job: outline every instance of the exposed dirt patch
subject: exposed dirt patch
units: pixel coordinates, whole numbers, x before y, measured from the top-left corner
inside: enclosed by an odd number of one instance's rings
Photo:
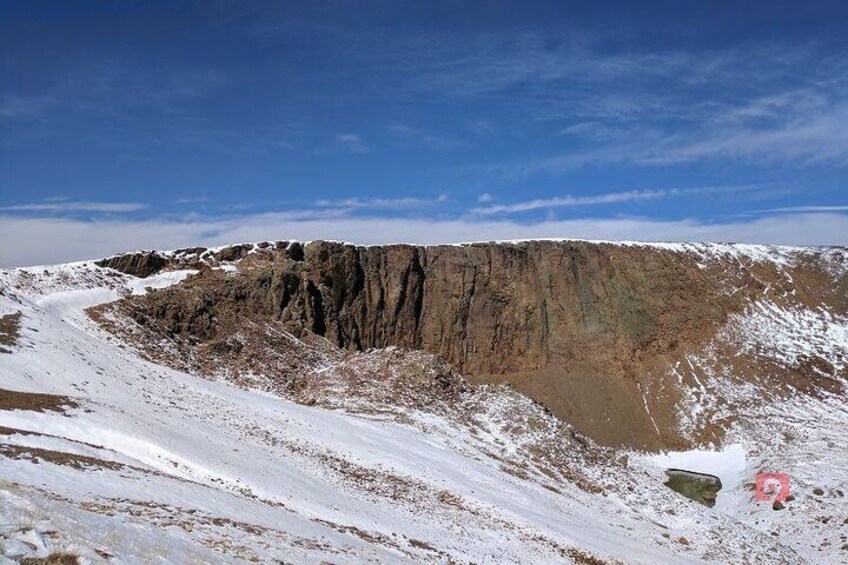
[[[437,551],[434,547],[427,543],[413,538],[409,538],[409,544],[413,547],[424,550],[429,551]]]
[[[376,532],[367,532],[355,526],[349,525],[343,525],[322,519],[314,518],[312,521],[334,529],[340,533],[352,535],[370,544],[379,544],[391,547],[397,550],[401,550],[398,544],[393,540],[387,536]]]
[[[33,436],[52,438],[70,442],[88,447],[94,449],[106,449],[101,445],[99,445],[81,441],[73,440],[56,435],[39,432],[1,426],[0,427],[0,435],[10,435]]]
[[[34,432],[16,429],[17,428],[11,428],[3,426],[0,426],[0,435],[24,435],[22,436],[33,435],[37,436],[44,435],[37,432]]]
[[[152,524],[160,528],[178,527],[205,546],[219,552],[228,559],[236,558],[253,562],[262,562],[252,549],[233,540],[249,536],[260,540],[259,545],[269,548],[275,545],[290,545],[333,553],[344,554],[345,550],[332,547],[324,541],[296,536],[288,532],[251,523],[209,514],[201,510],[145,500],[117,498],[102,498],[95,501],[86,500],[79,504],[84,510],[109,516],[123,515]]]
[[[87,309],[88,316],[103,328],[120,337],[127,343],[139,349],[142,355],[152,361],[205,376],[223,376],[238,386],[270,388],[274,392],[288,396],[296,395],[304,385],[304,378],[319,367],[343,358],[345,353],[325,339],[301,328],[259,315],[245,315],[222,307],[213,314],[220,329],[206,339],[200,339],[191,331],[175,331],[159,312],[144,312],[131,301],[121,301]],[[186,289],[179,286],[176,290],[187,307],[203,309],[206,298],[196,289]],[[213,273],[211,277],[226,276],[222,273]]]
[[[323,372],[306,376],[297,391],[296,399],[307,404],[313,403],[330,408],[343,408],[348,411],[375,414],[391,413],[402,419],[410,408],[424,410],[433,413],[446,414],[475,388],[453,370],[451,366],[441,358],[422,352],[392,348],[348,355]]]
[[[564,553],[578,565],[614,565],[615,562],[607,561],[602,559],[587,552],[574,548],[568,548]]]
[[[11,353],[11,347],[15,345],[19,337],[20,327],[20,322],[22,315],[20,311],[0,316],[0,353]]]
[[[533,533],[523,536],[526,541],[547,546],[554,552],[558,554],[562,559],[567,559],[572,563],[579,565],[624,565],[619,560],[608,560],[602,559],[590,553],[578,548],[570,546],[565,546],[545,536],[538,533]]]
[[[0,410],[20,410],[42,412],[50,411],[54,412],[65,413],[67,409],[79,407],[78,403],[66,396],[36,393],[6,390],[0,388]]]
[[[124,468],[123,464],[87,456],[33,447],[5,444],[0,444],[0,455],[13,459],[25,459],[37,464],[42,460],[59,465],[67,466],[79,470],[101,469],[120,470]]]
[[[79,561],[76,555],[68,553],[54,553],[44,558],[38,558],[28,557],[24,558],[20,561],[21,565],[78,565]]]

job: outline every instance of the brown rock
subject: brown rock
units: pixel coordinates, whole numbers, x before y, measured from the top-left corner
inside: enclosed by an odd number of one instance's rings
[[[223,261],[227,262],[234,261],[244,258],[253,248],[253,244],[238,244],[240,245],[227,246],[216,252],[212,253],[212,256],[218,261]]]
[[[232,246],[216,253],[216,260],[241,260],[239,271],[230,275],[210,271],[171,288],[128,299],[124,306],[138,323],[170,336],[184,336],[202,344],[213,342],[230,352],[228,341],[246,323],[281,323],[297,334],[313,333],[346,350],[362,350],[393,345],[437,354],[474,382],[506,382],[548,407],[553,412],[602,444],[652,448],[687,444],[676,432],[675,395],[648,395],[649,415],[642,394],[660,381],[673,363],[710,342],[730,315],[743,311],[749,297],[762,295],[762,282],[784,280],[771,266],[744,266],[734,258],[705,267],[694,254],[656,248],[583,242],[535,242],[423,247],[404,245],[365,247],[319,241],[306,244],[279,242],[248,255],[251,245]],[[797,268],[791,275],[797,286],[793,300],[827,304],[839,313],[848,305],[839,288],[814,265]],[[157,258],[134,255],[110,259],[108,265],[135,274],[150,272],[159,265]],[[795,389],[812,388],[816,370],[788,372]],[[698,439],[720,439],[723,427],[715,422]],[[728,293],[727,288],[741,288],[742,292]]]
[[[130,253],[96,261],[95,264],[101,267],[111,268],[123,273],[143,278],[156,273],[163,269],[170,262],[167,258],[154,251],[146,252]]]

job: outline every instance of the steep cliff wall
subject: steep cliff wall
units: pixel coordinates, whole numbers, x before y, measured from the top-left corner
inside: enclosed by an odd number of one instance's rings
[[[122,308],[140,323],[170,337],[227,345],[247,324],[280,323],[298,335],[314,333],[345,349],[366,349],[395,345],[439,354],[464,375],[479,382],[507,382],[530,395],[601,443],[653,447],[681,445],[672,406],[680,397],[672,391],[662,400],[652,397],[650,410],[644,393],[673,364],[711,341],[729,317],[743,312],[758,296],[846,313],[846,276],[831,272],[819,252],[800,253],[789,265],[769,260],[759,261],[729,247],[722,253],[713,248],[655,247],[582,242],[534,242],[422,247],[404,245],[363,247],[328,242],[264,245],[249,252],[243,246],[210,252],[196,249],[168,260],[205,266],[201,273],[178,286],[126,300]],[[235,273],[205,267],[227,259],[240,259]],[[140,261],[126,257],[107,260],[103,265],[137,267]],[[160,263],[146,256],[144,265]]]

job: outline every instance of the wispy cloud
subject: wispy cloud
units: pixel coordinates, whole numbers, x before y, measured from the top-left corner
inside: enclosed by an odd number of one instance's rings
[[[447,194],[442,194],[437,197],[430,199],[409,197],[393,198],[359,198],[337,199],[323,199],[316,202],[316,206],[322,208],[361,209],[370,209],[397,210],[432,206],[441,203],[446,202],[448,198]]]
[[[363,138],[359,134],[351,133],[347,133],[343,134],[335,134],[334,141],[337,146],[352,153],[364,153],[369,151],[369,147]]]
[[[81,201],[72,201],[61,198],[54,198],[39,202],[13,205],[0,207],[0,211],[15,212],[52,212],[61,213],[84,212],[113,213],[123,213],[139,211],[148,207],[148,205],[143,203],[129,202],[103,202]]]
[[[836,213],[781,214],[742,221],[709,223],[692,220],[666,221],[633,218],[563,220],[525,224],[504,220],[475,221],[467,219],[455,220],[390,218],[312,218],[284,213],[267,213],[224,218],[158,219],[135,221],[86,221],[73,218],[0,216],[0,241],[15,241],[16,245],[0,246],[0,266],[18,266],[97,258],[111,254],[142,248],[168,249],[198,245],[215,245],[248,241],[283,239],[332,239],[364,244],[412,243],[427,244],[516,239],[559,238],[659,241],[727,241],[795,245],[848,245],[848,215]]]
[[[516,203],[473,208],[470,213],[482,215],[509,214],[530,211],[539,209],[609,204],[637,200],[653,200],[667,197],[667,191],[657,190],[643,190],[604,194],[593,196],[573,196],[569,195],[540,199],[535,199]]]
[[[444,151],[454,150],[463,147],[467,144],[461,140],[446,136],[436,135],[432,134],[421,128],[415,128],[405,124],[397,123],[393,123],[386,128],[391,134],[397,138],[410,141],[430,149]]]
[[[787,70],[797,70],[820,56],[817,44],[755,43],[697,50],[648,48],[641,37],[626,34],[600,33],[557,27],[539,27],[532,31],[523,30],[519,33],[481,33],[469,35],[431,37],[427,46],[432,55],[430,64],[416,68],[412,81],[417,88],[453,97],[476,97],[518,91],[526,101],[563,101],[572,96],[585,96],[582,100],[589,103],[597,92],[595,87],[628,82],[638,95],[660,82],[667,87],[703,88],[748,79],[736,85],[740,90],[753,91],[765,82],[785,78]],[[627,100],[620,91],[612,90],[610,100]],[[555,91],[549,90],[556,85],[579,87]]]
[[[790,92],[756,99],[747,104],[732,108],[716,116],[701,129],[688,134],[678,134],[655,146],[650,153],[646,152],[636,158],[636,162],[646,164],[665,164],[724,158],[769,162],[782,161],[795,161],[804,164],[826,163],[839,166],[848,164],[848,103],[810,90]]]
[[[9,95],[0,98],[0,118],[12,120],[26,119],[42,115],[56,102],[52,97],[44,95],[24,96],[17,96]]]
[[[654,200],[729,192],[736,192],[757,188],[751,184],[746,186],[719,186],[649,190],[636,190],[598,194],[587,196],[564,195],[548,198],[535,199],[508,204],[502,204],[473,208],[469,211],[475,215],[484,215],[513,214],[542,209],[572,207],[580,207],[638,201]]]
[[[767,209],[755,210],[745,214],[763,214],[786,213],[805,213],[828,212],[843,212],[848,211],[848,205],[803,205],[801,206],[796,206],[772,208]]]
[[[119,114],[135,108],[153,109],[162,112],[169,112],[173,103],[204,96],[227,85],[227,80],[221,72],[201,69],[140,69],[116,60],[82,64],[77,68],[71,77],[58,82],[40,92],[23,94],[9,91],[0,101],[0,117],[19,119],[43,117],[51,112],[71,112],[99,116]]]
[[[643,52],[601,53],[596,50],[595,39],[584,33],[560,29],[555,31],[545,30],[508,36],[488,34],[462,38],[461,43],[449,37],[442,41],[440,59],[452,59],[453,65],[439,65],[418,74],[415,83],[418,87],[450,93],[455,96],[476,96],[503,91],[516,87],[538,87],[542,85],[569,80],[600,82],[631,77],[666,76],[685,71],[694,64],[691,56],[681,52]]]
[[[211,200],[207,197],[203,196],[193,196],[191,197],[181,197],[175,200],[175,203],[180,205],[191,204],[203,204],[208,202]]]
[[[553,134],[566,135],[561,153],[519,162],[493,164],[487,170],[514,175],[566,172],[578,167],[609,164],[664,166],[723,160],[758,164],[785,163],[844,167],[848,163],[848,81],[844,78],[848,54],[843,47],[817,42],[786,44],[774,41],[692,51],[646,49],[645,44],[624,36],[542,30],[511,36],[489,34],[447,43],[439,57],[452,62],[423,68],[412,80],[417,88],[444,96],[476,101],[483,107],[509,108],[513,119],[525,120],[524,135],[547,124]]]
[[[494,164],[487,168],[512,176],[520,176],[542,172],[553,173],[570,171],[576,168],[593,165],[620,164],[642,166],[667,166],[709,161],[728,160],[759,164],[792,163],[804,166],[819,165],[842,167],[848,165],[848,103],[825,97],[815,107],[802,102],[788,103],[779,111],[767,115],[761,100],[726,110],[687,128],[672,127],[646,122],[625,125],[606,122],[582,122],[568,127],[559,133],[578,137],[584,142],[582,146],[557,156],[530,160],[519,163]]]

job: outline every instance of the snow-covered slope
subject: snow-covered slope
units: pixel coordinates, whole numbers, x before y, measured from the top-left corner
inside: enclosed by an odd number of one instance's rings
[[[438,361],[426,354],[393,349],[345,355],[315,347],[315,376],[302,391],[275,391],[260,374],[253,381],[203,377],[148,361],[149,356],[97,325],[84,311],[89,307],[178,282],[190,272],[165,272],[143,280],[86,263],[0,272],[0,317],[4,317],[9,353],[0,353],[0,552],[10,557],[68,551],[90,562],[132,563],[147,562],[422,563],[546,563],[557,562],[696,563],[836,563],[845,557],[844,491],[848,490],[845,398],[835,394],[798,403],[762,406],[756,415],[769,425],[736,427],[726,442],[744,452],[742,465],[729,466],[739,479],[727,485],[732,497],[713,510],[688,501],[661,485],[661,461],[645,454],[601,448],[527,398],[505,387],[471,386],[455,375],[440,373]],[[792,335],[799,327],[826,328],[815,333],[822,348],[844,338],[844,320],[799,321],[763,307],[728,328],[777,320],[781,342],[807,342],[808,334]],[[797,502],[781,513],[755,504],[747,485],[764,465],[793,472]],[[731,379],[714,378],[709,386],[728,388],[721,398],[742,394]],[[780,347],[787,356],[796,349]]]

